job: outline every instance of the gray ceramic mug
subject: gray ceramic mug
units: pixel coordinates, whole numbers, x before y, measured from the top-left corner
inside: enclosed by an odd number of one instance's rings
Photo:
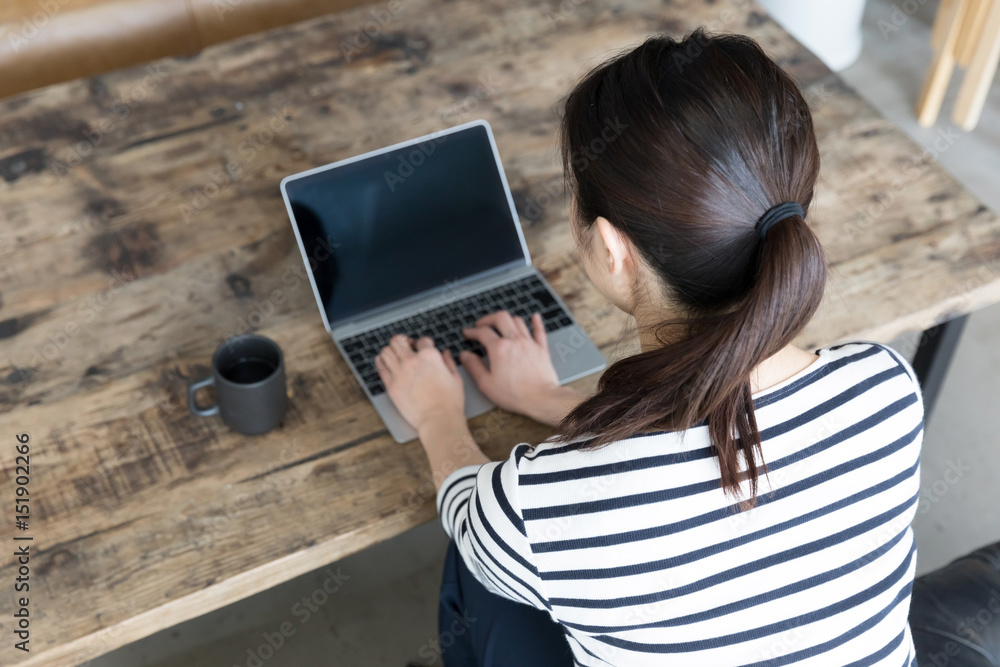
[[[213,355],[209,377],[191,384],[188,392],[190,412],[198,416],[209,416],[219,414],[226,425],[237,432],[247,435],[255,435],[265,433],[280,424],[285,414],[287,400],[285,371],[282,352],[279,346],[269,338],[254,334],[246,334],[232,337],[220,344]],[[196,390],[214,384],[216,392],[216,404],[203,408],[197,404]]]

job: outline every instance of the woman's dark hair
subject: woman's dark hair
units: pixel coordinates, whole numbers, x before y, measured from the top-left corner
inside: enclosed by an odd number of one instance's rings
[[[754,225],[769,208],[790,200],[808,210],[821,162],[808,105],[793,80],[750,38],[738,35],[710,35],[699,29],[680,41],[659,35],[595,68],[573,90],[566,100],[561,132],[563,167],[576,207],[575,224],[586,230],[601,215],[629,240],[659,279],[663,293],[678,306],[679,318],[663,321],[654,332],[661,346],[617,361],[605,370],[595,394],[576,407],[559,423],[560,443],[587,437],[586,450],[639,434],[706,425],[721,469],[721,488],[738,499],[744,478],[750,481],[750,498],[739,503],[746,509],[755,503],[759,472],[766,472],[751,392],[750,371],[793,340],[819,307],[828,269],[822,246],[800,215],[793,215],[776,223],[761,240]],[[747,468],[741,472],[740,452]]]

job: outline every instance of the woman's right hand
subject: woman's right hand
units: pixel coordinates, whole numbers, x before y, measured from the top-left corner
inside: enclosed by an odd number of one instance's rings
[[[558,376],[551,360],[544,323],[539,312],[531,316],[532,332],[522,318],[512,316],[506,311],[498,311],[479,318],[474,327],[462,329],[467,338],[478,341],[485,348],[489,362],[489,369],[475,353],[468,351],[460,352],[459,359],[484,395],[503,409],[531,417],[541,422],[554,425],[584,398],[570,389],[560,386]]]

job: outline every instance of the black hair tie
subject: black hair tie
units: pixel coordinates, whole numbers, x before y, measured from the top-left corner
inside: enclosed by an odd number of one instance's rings
[[[756,228],[759,238],[765,240],[768,229],[778,222],[794,215],[804,218],[804,209],[796,202],[789,201],[774,206],[764,213],[757,223]]]

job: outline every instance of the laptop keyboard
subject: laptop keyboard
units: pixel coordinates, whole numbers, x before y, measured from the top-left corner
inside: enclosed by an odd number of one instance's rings
[[[487,314],[500,310],[507,310],[514,316],[523,317],[531,331],[530,318],[534,312],[541,313],[547,333],[572,325],[570,317],[554,298],[537,275],[532,274],[524,278],[446,304],[342,340],[341,345],[373,396],[385,391],[374,364],[374,358],[388,343],[391,337],[401,333],[415,338],[430,336],[439,350],[450,349],[458,362],[457,353],[462,350],[470,350],[482,357],[486,353],[481,344],[465,337],[461,328],[474,326],[475,321]]]

